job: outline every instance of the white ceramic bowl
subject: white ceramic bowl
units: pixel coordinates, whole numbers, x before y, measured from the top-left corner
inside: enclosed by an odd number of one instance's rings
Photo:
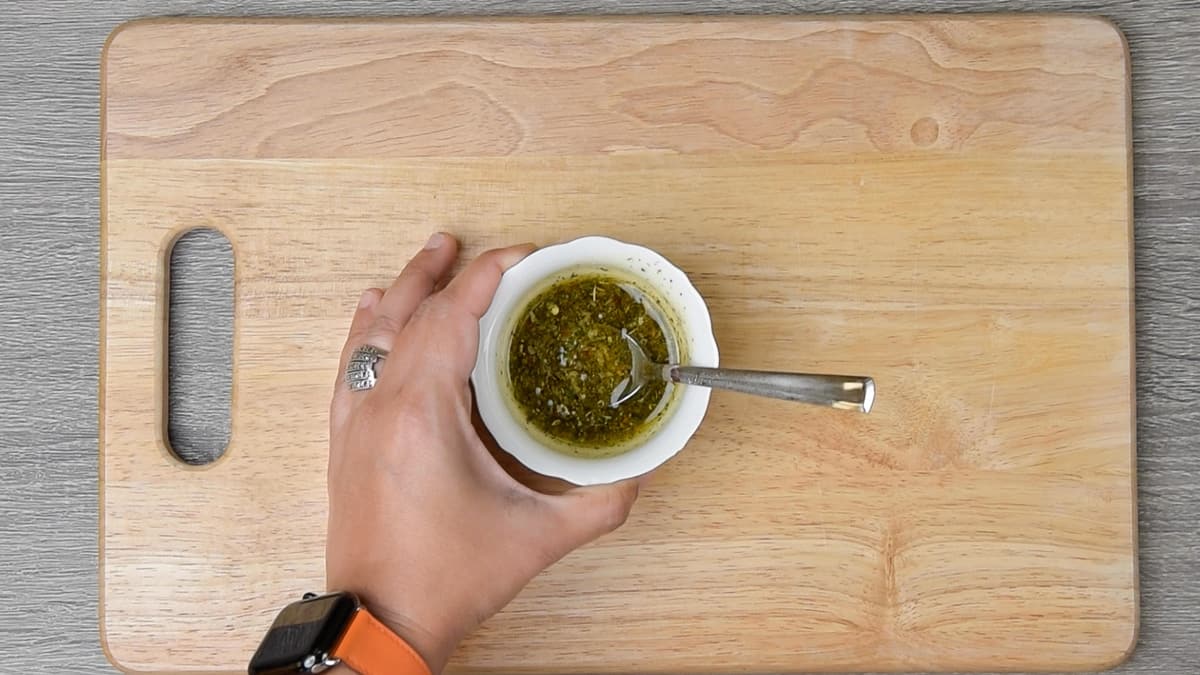
[[[705,414],[709,398],[708,388],[680,386],[670,403],[663,418],[627,452],[608,458],[589,458],[574,456],[558,451],[531,430],[512,404],[507,372],[508,346],[516,316],[535,292],[577,268],[605,268],[636,280],[664,309],[679,350],[688,365],[718,366],[718,352],[706,303],[683,272],[654,250],[605,237],[589,236],[539,249],[508,270],[503,276],[494,299],[480,323],[480,344],[472,379],[481,419],[502,447],[530,469],[580,485],[608,483],[642,475],[663,464],[681,450],[699,426]]]

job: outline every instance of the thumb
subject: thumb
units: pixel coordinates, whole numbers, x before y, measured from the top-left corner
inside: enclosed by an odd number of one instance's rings
[[[561,533],[563,546],[562,555],[617,529],[626,521],[639,492],[641,479],[630,479],[611,484],[577,488],[550,498],[551,508],[557,516],[557,530]]]

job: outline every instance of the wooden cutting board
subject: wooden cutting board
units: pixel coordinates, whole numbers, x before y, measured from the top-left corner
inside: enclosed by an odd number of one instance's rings
[[[323,584],[327,397],[346,323],[362,288],[385,284],[432,229],[447,228],[463,238],[467,260],[485,248],[529,239],[545,243],[597,232],[649,245],[685,268],[709,302],[725,365],[871,374],[879,384],[876,411],[867,417],[717,392],[700,433],[647,490],[625,528],[555,565],[465,643],[450,668],[456,672],[757,672],[814,670],[1095,669],[1125,658],[1137,631],[1128,57],[1121,33],[1104,21],[1080,17],[998,16],[894,18],[598,18],[365,21],[149,21],[123,27],[110,39],[103,61],[102,577],[104,642],[113,661],[137,671],[238,671],[279,606]],[[232,441],[220,461],[197,470],[174,459],[164,439],[165,258],[176,236],[195,227],[217,228],[231,240],[236,260]]]

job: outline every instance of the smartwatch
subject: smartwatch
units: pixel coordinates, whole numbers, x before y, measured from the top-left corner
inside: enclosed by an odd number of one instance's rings
[[[324,595],[306,594],[303,599],[287,606],[277,616],[251,660],[248,669],[249,675],[281,675],[299,673],[319,673],[342,663],[360,675],[430,675],[429,667],[410,645],[371,614],[352,593],[340,592]]]

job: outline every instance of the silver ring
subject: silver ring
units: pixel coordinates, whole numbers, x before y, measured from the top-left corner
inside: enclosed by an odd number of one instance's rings
[[[375,386],[379,376],[377,369],[380,362],[386,359],[388,352],[372,345],[362,345],[354,350],[350,358],[345,371],[345,379],[347,384],[352,391],[369,390]]]

